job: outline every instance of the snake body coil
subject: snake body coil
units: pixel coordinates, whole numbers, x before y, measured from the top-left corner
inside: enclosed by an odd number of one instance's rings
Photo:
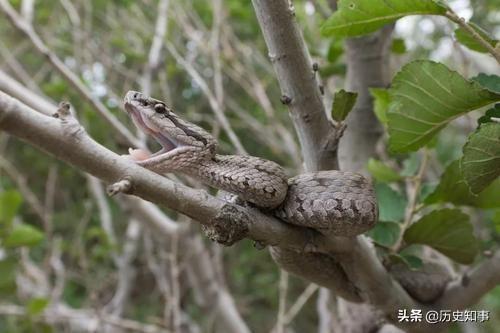
[[[219,155],[215,153],[217,144],[216,140],[202,128],[180,118],[167,107],[164,102],[145,96],[139,92],[129,91],[125,98],[125,107],[135,123],[141,130],[155,138],[163,146],[160,151],[152,155],[147,155],[142,151],[131,151],[131,155],[138,164],[159,173],[180,172],[197,178],[209,185],[235,194],[242,199],[266,210],[272,210],[273,214],[288,223],[316,229],[321,232],[341,236],[354,236],[364,232],[373,227],[377,220],[378,209],[373,189],[370,182],[362,176],[358,174],[333,170],[302,174],[288,180],[282,167],[271,161],[251,156],[233,155]]]

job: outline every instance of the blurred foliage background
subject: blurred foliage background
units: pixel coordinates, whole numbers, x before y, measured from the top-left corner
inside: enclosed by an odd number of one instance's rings
[[[127,208],[112,199],[107,199],[116,238],[114,242],[103,228],[99,206],[89,187],[87,177],[80,172],[15,139],[0,133],[0,218],[4,225],[19,224],[27,228],[21,231],[20,241],[0,249],[0,300],[29,308],[27,316],[0,315],[0,332],[68,332],[68,327],[40,324],[36,317],[51,301],[51,295],[27,296],[16,290],[15,273],[22,269],[20,260],[28,260],[39,269],[48,272],[49,284],[54,283],[54,266],[49,263],[57,250],[64,266],[65,278],[61,299],[72,308],[102,309],[110,300],[119,276],[113,257],[122,253],[129,219]],[[249,154],[274,160],[287,168],[291,176],[301,168],[299,147],[286,108],[280,101],[280,92],[251,3],[237,0],[224,0],[217,14],[223,23],[215,36],[214,20],[215,0],[170,1],[166,37],[168,43],[159,65],[153,72],[151,95],[167,101],[179,114],[211,131],[219,139],[221,153],[235,153],[235,146],[217,121],[202,84],[215,97],[215,75],[218,70],[222,75],[223,92],[222,107],[233,129]],[[127,90],[141,90],[157,18],[157,1],[100,0],[74,1],[45,0],[34,2],[32,26],[46,44],[107,108],[131,130],[135,130],[121,107],[121,99]],[[54,102],[69,101],[89,134],[102,145],[120,154],[125,154],[128,148],[71,85],[34,48],[30,40],[16,29],[2,13],[0,20],[0,68],[34,92]],[[241,314],[253,332],[266,332],[272,329],[277,316],[280,272],[266,251],[258,251],[250,241],[243,241],[230,248],[222,248],[205,240],[204,244],[234,299]],[[183,280],[182,262],[186,254],[173,249],[172,240],[157,237],[150,231],[144,229],[136,244],[137,248],[131,264],[135,272],[132,288],[122,315],[133,320],[161,325],[165,317],[164,300],[148,257],[152,252],[176,256],[180,268],[180,304],[191,320],[207,331],[216,331],[214,318],[196,302],[196,292]],[[391,55],[391,69],[393,73],[411,59],[428,58],[443,62],[468,77],[484,72],[499,71],[487,56],[462,48],[453,38],[453,26],[440,17],[416,17],[404,18],[397,23]],[[296,15],[313,58],[319,65],[327,102],[331,103],[333,92],[344,87],[345,67],[343,40],[322,37],[318,29],[331,12],[326,1],[294,1]],[[462,147],[475,119],[456,122],[441,133],[435,144],[435,160],[422,190],[430,193],[448,164],[460,156]],[[449,2],[458,12],[498,37],[500,33],[500,0],[456,0]],[[455,326],[449,332],[495,332],[500,322],[500,288],[495,288],[476,307],[491,310],[491,320],[477,329]],[[487,222],[476,227],[485,248],[500,241],[500,212],[489,209],[475,215]],[[399,216],[407,203],[404,191],[379,184],[378,191],[385,213]],[[316,295],[310,297],[292,323],[295,332],[311,332],[317,329]],[[418,166],[420,154],[390,156],[395,163],[404,164],[411,174]],[[308,287],[306,282],[290,277],[287,296],[292,302]],[[165,210],[167,214],[190,230],[191,234],[199,234],[198,225],[181,219],[173,212]],[[30,192],[41,206],[42,217],[34,210]],[[20,12],[23,0],[9,1]],[[191,67],[201,78],[195,80],[185,66]],[[379,230],[382,234],[376,237],[390,237],[389,231]],[[7,165],[14,169],[18,179],[7,171]],[[20,179],[29,191],[19,188]],[[187,64],[181,63],[174,53]]]

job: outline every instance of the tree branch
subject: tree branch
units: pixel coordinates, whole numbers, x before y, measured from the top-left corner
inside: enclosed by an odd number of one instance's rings
[[[390,83],[389,70],[389,49],[393,28],[390,24],[374,34],[357,38],[346,39],[346,51],[347,67],[346,90],[359,93],[355,106],[346,119],[347,128],[339,145],[339,162],[342,170],[360,172],[364,169],[369,158],[374,156],[376,144],[384,132],[373,111],[373,99],[368,89],[374,87],[385,87]]]
[[[174,182],[137,165],[124,156],[119,156],[103,147],[89,137],[79,125],[65,123],[59,119],[44,116],[0,91],[0,129],[64,161],[109,183],[114,183],[121,180],[128,180],[131,185],[129,193],[177,211],[198,221],[202,224],[211,227],[225,219],[234,218],[235,223],[244,223],[243,227],[247,229],[243,236],[265,244],[281,246],[299,251],[309,250],[327,253],[331,252],[335,253],[349,251],[347,238],[337,237],[334,242],[315,231],[287,224],[254,208],[234,205],[218,199],[201,190],[196,190]],[[239,219],[231,213],[236,212],[244,217]]]
[[[121,136],[131,145],[137,147],[142,147],[141,142],[137,140],[127,128],[111,114],[104,104],[94,97],[85,85],[81,81],[47,46],[33,29],[31,25],[23,18],[17,14],[7,0],[0,0],[0,7],[9,19],[14,27],[27,36],[38,51],[49,60],[49,62],[82,96],[111,126]]]
[[[304,41],[295,21],[287,0],[252,0],[255,11],[269,51],[283,94],[289,98],[289,108],[300,139],[304,161],[308,171],[322,169],[330,169],[336,167],[335,145],[331,145],[331,140],[334,129],[329,125],[318,87],[314,78],[312,68]],[[380,308],[387,314],[394,316],[398,309],[416,307],[415,303],[401,286],[391,278],[376,256],[365,237],[358,237],[343,244],[350,250],[334,257],[342,267],[351,283],[356,287],[362,298]],[[341,272],[336,276],[344,276]],[[336,284],[334,279],[330,284]]]
[[[500,64],[500,49],[494,47],[487,41],[470,25],[465,21],[465,19],[459,16],[449,7],[445,15],[446,17],[457,24],[473,38],[489,51],[489,53],[494,57],[496,61]]]
[[[269,52],[269,56],[273,65],[282,91],[283,101],[288,107],[301,144],[303,160],[307,171],[331,169],[337,169],[336,150],[336,142],[332,142],[335,131],[327,119],[319,88],[315,78],[307,48],[303,40],[301,32],[294,19],[294,15],[287,0],[252,0],[253,5]]]
[[[447,289],[436,304],[435,307],[441,309],[463,309],[476,303],[482,296],[500,283],[500,250],[497,250],[492,257],[485,260],[465,274],[460,278],[449,284]]]

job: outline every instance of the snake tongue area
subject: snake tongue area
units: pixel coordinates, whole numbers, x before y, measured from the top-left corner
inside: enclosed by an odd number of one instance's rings
[[[169,137],[166,133],[162,132],[159,128],[140,112],[133,104],[134,100],[130,95],[130,91],[125,98],[125,108],[131,117],[135,125],[140,129],[146,134],[151,136],[160,144],[162,148],[157,152],[147,157],[152,157],[167,153],[171,151],[180,146],[173,138]],[[141,154],[144,155],[145,151],[141,151]],[[142,157],[141,160],[145,160]],[[130,155],[134,156],[133,154]]]

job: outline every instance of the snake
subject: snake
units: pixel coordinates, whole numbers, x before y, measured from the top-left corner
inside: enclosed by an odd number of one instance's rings
[[[346,171],[332,170],[303,173],[288,179],[283,167],[273,161],[249,155],[225,155],[217,154],[217,140],[203,128],[180,117],[165,103],[136,91],[128,91],[124,99],[124,107],[136,126],[146,134],[152,137],[160,144],[161,148],[158,152],[151,154],[141,149],[129,149],[129,155],[137,164],[160,174],[171,173],[179,173],[193,177],[210,186],[228,192],[287,223],[299,226],[311,228],[328,235],[351,237],[358,235],[372,228],[378,220],[378,206],[371,181],[360,174]]]

